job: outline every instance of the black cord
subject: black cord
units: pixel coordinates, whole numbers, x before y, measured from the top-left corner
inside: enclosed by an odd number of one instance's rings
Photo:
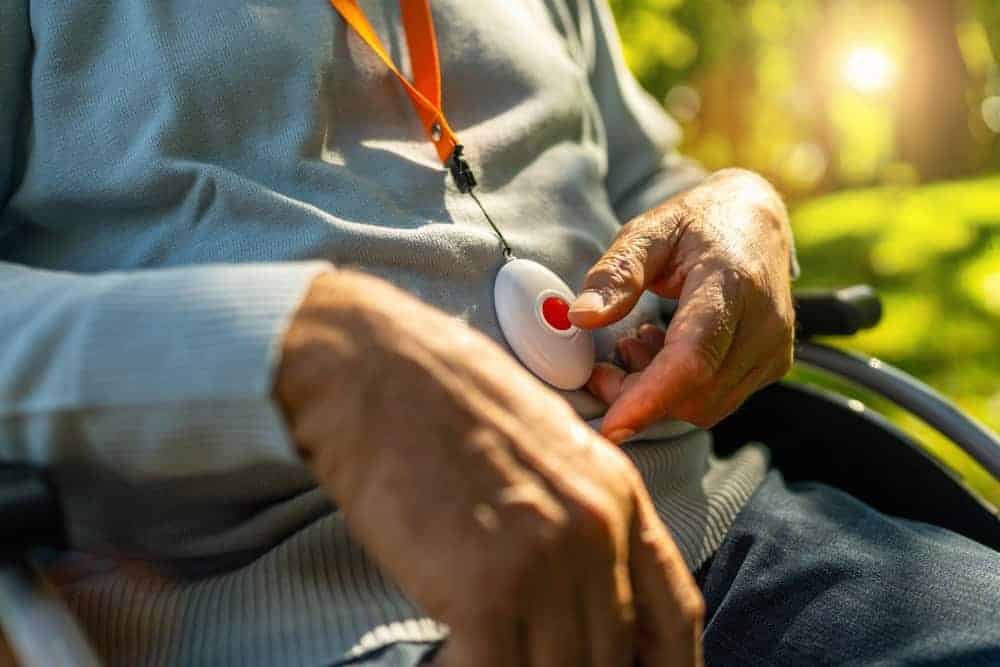
[[[491,227],[502,243],[504,256],[508,258],[513,256],[511,247],[496,224],[489,215],[473,190],[477,183],[475,176],[468,164],[462,157],[464,147],[460,144],[455,146],[447,162],[447,166],[451,172],[452,177],[459,191],[471,195]]]
[[[497,225],[493,221],[472,189],[469,189],[468,193],[478,205],[484,216],[489,224],[500,240],[503,246],[503,252],[505,257],[509,258],[513,256],[512,249]]]

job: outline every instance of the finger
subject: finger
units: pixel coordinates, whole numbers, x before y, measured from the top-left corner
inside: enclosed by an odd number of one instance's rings
[[[635,617],[628,566],[630,513],[627,479],[621,478],[634,468],[623,464],[624,457],[602,444],[598,444],[588,450],[590,455],[578,475],[574,475],[574,503],[569,503],[580,540],[573,540],[564,561],[559,565],[566,571],[574,571],[586,636],[585,664],[597,667],[632,667]],[[604,473],[595,479],[592,475],[595,470]]]
[[[761,389],[777,380],[772,367],[763,368],[757,367],[750,370],[742,380],[725,396],[719,402],[720,420],[734,413],[748,398]]]
[[[630,388],[639,378],[639,374],[626,374],[623,370],[611,364],[602,363],[596,366],[586,387],[592,394],[607,405],[613,403],[622,393]],[[623,438],[611,439],[617,443]]]
[[[793,359],[793,343],[789,332],[775,319],[761,316],[759,311],[755,314],[747,314],[741,321],[728,355],[711,386],[704,391],[688,397],[684,404],[676,407],[672,412],[675,417],[705,426],[713,425],[733,412],[744,401],[757,390],[769,382],[779,379],[790,369]]]
[[[567,562],[550,562],[548,567],[539,568],[540,579],[535,582],[527,600],[529,613],[523,628],[527,662],[521,663],[535,667],[587,667],[592,664],[587,655],[587,635],[583,613],[572,575],[576,570]],[[568,560],[572,554],[563,553]]]
[[[790,326],[783,326],[780,320],[770,315],[771,304],[766,303],[754,305],[748,305],[745,309],[746,313],[739,323],[737,332],[726,359],[718,375],[718,386],[721,394],[727,394],[744,379],[752,368],[759,367],[772,370],[780,376],[791,366],[793,347],[793,338]]]
[[[582,600],[589,652],[589,664],[602,667],[631,667],[634,648],[634,631],[635,613],[627,564],[627,553],[623,548],[616,563],[605,563],[602,568],[592,572],[601,572],[602,576],[590,576],[585,579]]]
[[[724,393],[716,391],[709,393],[692,395],[678,403],[674,408],[671,413],[675,418],[708,428],[715,425],[733,413],[760,386],[762,378],[761,369],[754,367],[747,374],[746,378]]]
[[[609,433],[620,430],[638,431],[670,413],[672,407],[689,395],[707,389],[718,372],[729,351],[737,325],[742,315],[742,300],[732,277],[723,272],[711,272],[706,275],[699,275],[703,271],[692,271],[683,291],[677,312],[667,330],[664,346],[634,384],[615,401],[604,418],[602,433]]]
[[[758,328],[744,319],[741,323],[724,362],[709,385],[678,400],[672,407],[670,414],[675,418],[704,427],[713,426],[731,413],[742,401],[732,405],[735,389],[744,383],[751,374],[762,377],[761,369],[766,370],[771,367],[775,344],[769,337],[759,332]],[[744,392],[743,399],[750,395],[756,386],[739,389]]]
[[[638,333],[639,339],[647,348],[656,353],[664,346],[666,332],[665,329],[656,325],[647,323],[640,326]]]
[[[647,493],[643,489],[637,501],[637,513],[631,540],[630,567],[636,607],[638,636],[637,653],[640,665],[644,667],[682,665],[698,665],[702,664],[701,637],[704,619],[704,601],[680,553],[665,527],[658,517]]]
[[[625,364],[627,370],[632,373],[640,372],[650,364],[658,350],[654,350],[642,342],[637,338],[623,338],[617,344],[620,354]]]
[[[641,373],[632,373],[627,375],[622,383],[621,389],[621,393],[625,393],[637,382],[638,382],[641,376]]]
[[[626,374],[624,370],[610,363],[601,362],[596,364],[588,381],[586,387],[590,393],[607,405],[613,403],[621,393]]]
[[[666,269],[674,244],[674,235],[665,232],[664,218],[669,218],[669,213],[661,210],[652,215],[637,218],[625,225],[611,246],[586,275],[581,293],[571,306],[569,316],[572,322],[578,326],[589,329],[605,326],[619,320],[630,311],[648,286],[657,281]]]

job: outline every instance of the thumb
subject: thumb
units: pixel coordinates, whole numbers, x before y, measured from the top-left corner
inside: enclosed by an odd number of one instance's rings
[[[666,267],[673,241],[671,235],[663,234],[663,227],[658,216],[650,215],[635,219],[626,225],[608,250],[586,275],[581,292],[569,309],[569,318],[577,326],[588,329],[606,326],[619,320],[629,313],[646,289],[658,281]]]

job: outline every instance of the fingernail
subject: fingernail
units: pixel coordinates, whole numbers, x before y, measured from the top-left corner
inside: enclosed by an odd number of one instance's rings
[[[589,312],[599,312],[603,310],[605,306],[605,302],[602,293],[595,291],[583,291],[576,299],[571,306],[570,313]]]
[[[607,435],[607,439],[616,444],[619,444],[629,439],[635,435],[635,431],[627,429],[618,429]]]

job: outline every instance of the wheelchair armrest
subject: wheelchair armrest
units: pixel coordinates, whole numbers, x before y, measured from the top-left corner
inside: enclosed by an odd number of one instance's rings
[[[852,335],[861,330],[872,328],[878,324],[882,316],[882,306],[880,297],[872,287],[865,285],[858,285],[838,290],[797,290],[794,295],[797,323],[797,334],[800,339],[806,339],[817,336]]]

